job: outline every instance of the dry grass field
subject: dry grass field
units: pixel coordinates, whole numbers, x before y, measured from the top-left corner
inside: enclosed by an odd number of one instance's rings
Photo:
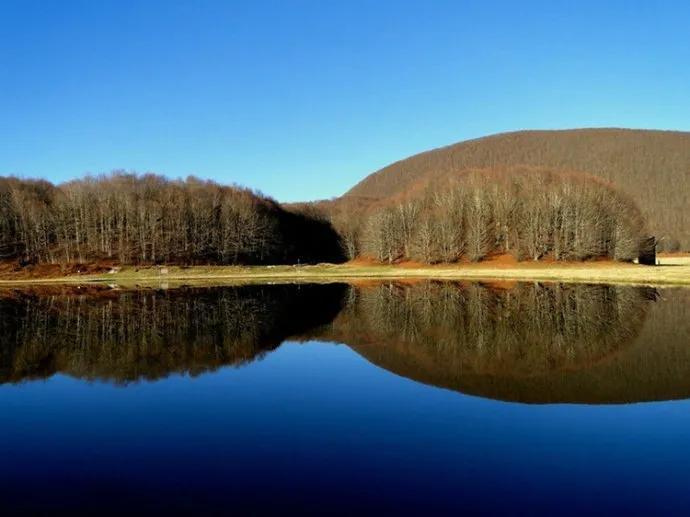
[[[311,282],[356,281],[383,279],[427,279],[574,282],[585,283],[621,283],[643,285],[690,285],[690,255],[660,256],[658,266],[645,266],[604,261],[576,263],[544,262],[517,262],[499,259],[476,263],[431,266],[411,263],[395,265],[385,265],[362,262],[353,262],[341,265],[324,264],[309,266],[199,266],[187,267],[171,266],[162,268],[127,266],[115,272],[91,274],[74,274],[41,278],[20,278],[6,274],[0,276],[0,286],[11,287],[41,284],[105,283],[118,286],[201,285],[218,285],[241,282]]]

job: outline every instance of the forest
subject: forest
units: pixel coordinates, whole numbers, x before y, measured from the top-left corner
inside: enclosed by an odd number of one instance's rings
[[[637,258],[646,229],[643,217],[631,199],[598,178],[579,173],[527,167],[508,167],[483,170],[474,170],[421,183],[397,198],[364,206],[348,203],[294,205],[287,207],[247,189],[194,179],[172,181],[160,176],[119,173],[73,181],[56,186],[45,181],[0,178],[0,257],[22,264],[65,264],[103,262],[123,264],[288,264],[334,262],[363,257],[386,263],[413,261],[431,264],[481,260],[495,254],[512,253],[518,260],[585,260],[599,257],[628,262]]]
[[[338,237],[328,222],[302,212],[286,210],[274,201],[244,188],[223,186],[213,182],[194,179],[172,181],[160,176],[114,173],[106,176],[90,177],[55,186],[46,181],[0,178],[0,258],[18,260],[23,264],[38,263],[78,263],[108,260],[123,264],[149,264],[166,263],[189,264],[281,264],[342,261],[342,255]]]
[[[424,263],[452,263],[460,260],[479,261],[493,254],[511,253],[519,260],[582,260],[604,257],[620,261],[631,261],[639,256],[641,244],[646,231],[644,219],[633,201],[602,180],[589,175],[529,167],[504,167],[485,170],[471,170],[459,175],[450,175],[417,185],[403,196],[364,207],[342,202],[319,205],[330,217],[343,242],[344,249],[350,258],[366,256],[382,262],[413,261]]]

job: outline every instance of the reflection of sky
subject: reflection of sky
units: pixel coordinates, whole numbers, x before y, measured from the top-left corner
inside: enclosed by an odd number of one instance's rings
[[[120,386],[85,382],[58,375],[48,380],[0,386],[0,496],[7,502],[69,500],[80,506],[104,497],[113,498],[108,507],[141,503],[147,498],[181,509],[186,504],[228,504],[231,509],[300,508],[318,513],[337,499],[342,510],[357,508],[421,511],[483,508],[516,510],[523,505],[546,512],[580,511],[593,505],[598,510],[690,511],[690,493],[686,474],[690,465],[690,401],[619,406],[525,405],[481,399],[416,383],[371,365],[347,347],[315,343],[284,345],[261,360],[239,369],[229,368],[194,378],[174,374],[165,380]]]

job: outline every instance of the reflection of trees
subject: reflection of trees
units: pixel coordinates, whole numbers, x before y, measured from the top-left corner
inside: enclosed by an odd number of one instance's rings
[[[0,297],[0,382],[38,378],[61,372],[83,378],[126,382],[138,379],[155,379],[173,372],[199,373],[225,365],[240,365],[262,356],[288,338],[312,338],[345,343],[372,362],[392,372],[436,386],[487,397],[528,402],[622,402],[690,397],[690,289],[664,289],[660,301],[655,289],[633,287],[519,283],[508,288],[474,283],[433,282],[406,284],[388,283],[362,287],[339,285],[285,285],[131,291],[106,290],[84,294],[57,292],[28,293],[23,291]]]
[[[275,348],[287,337],[304,333],[317,326],[331,321],[339,311],[346,286],[333,284],[303,286],[289,285],[253,286],[155,291],[106,292],[99,295],[59,295],[47,296],[21,295],[0,299],[0,380],[11,381],[47,376],[59,371],[86,378],[104,378],[122,382],[143,378],[154,379],[176,371],[196,373],[224,365],[237,365],[254,359]]]
[[[647,289],[613,286],[519,284],[511,289],[495,289],[479,284],[464,285],[438,282],[405,286],[390,284],[360,290],[344,315],[340,318],[344,340],[348,342],[347,330],[356,326],[350,322],[357,321],[359,343],[370,343],[381,349],[392,349],[415,357],[415,361],[438,365],[458,376],[470,373],[495,375],[532,376],[554,370],[586,367],[609,356],[634,338],[644,320],[646,301],[654,293]]]
[[[508,290],[478,284],[424,283],[412,285],[390,284],[351,290],[347,307],[324,334],[322,338],[346,343],[370,361],[392,372],[424,383],[491,398],[529,402],[567,402],[612,403],[690,398],[690,289],[663,289],[660,299],[656,290],[636,287],[541,284],[518,284]]]

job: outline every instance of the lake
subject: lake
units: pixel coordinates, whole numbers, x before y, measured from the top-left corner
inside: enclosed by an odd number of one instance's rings
[[[96,287],[7,290],[0,292],[0,499],[4,513],[59,511],[73,513],[210,512],[246,514],[393,514],[448,515],[486,513],[533,514],[690,514],[690,289],[571,284],[411,282],[358,284],[286,284],[225,287],[127,290]]]

